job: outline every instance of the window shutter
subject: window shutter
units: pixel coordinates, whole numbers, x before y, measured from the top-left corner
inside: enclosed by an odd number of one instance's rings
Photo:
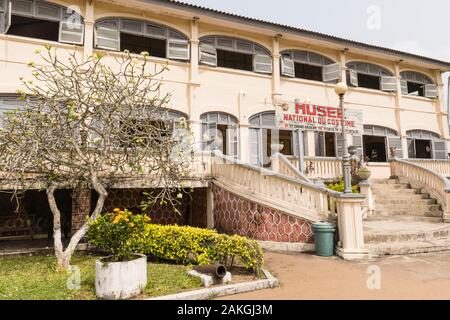
[[[434,140],[432,141],[433,155],[433,159],[443,160],[447,159],[447,150],[446,141],[442,140]]]
[[[7,33],[11,25],[12,5],[11,1],[8,1],[0,0],[0,2],[3,6],[0,10],[0,21],[1,25],[0,26],[0,33]]]
[[[253,58],[254,60],[254,71],[260,73],[272,74],[272,57],[267,55],[257,54],[255,54]]]
[[[407,80],[401,80],[401,93],[404,95],[408,95],[408,84]]]
[[[33,15],[34,13],[34,4],[32,0],[15,0],[10,2],[12,2],[12,13],[16,13],[26,15]]]
[[[236,49],[237,51],[249,54],[253,54],[253,44],[249,42],[240,40],[236,40]]]
[[[120,51],[120,34],[119,29],[118,20],[110,20],[106,21],[100,22],[96,24],[96,30],[95,39],[96,47],[99,48],[110,50]]]
[[[388,158],[391,158],[391,152],[390,148],[393,147],[395,148],[395,153],[397,158],[403,158],[402,143],[401,138],[399,137],[394,137],[392,136],[387,138],[388,142]]]
[[[217,67],[217,51],[215,47],[207,44],[201,43],[199,47],[200,55],[200,63],[207,65],[213,66]]]
[[[438,89],[437,85],[433,84],[425,84],[425,97],[429,98],[434,99],[438,98]]]
[[[323,82],[327,83],[340,81],[339,80],[341,75],[341,65],[338,63],[334,63],[336,64],[324,65],[322,70],[323,72]]]
[[[221,37],[217,37],[216,40],[216,46],[226,50],[233,50],[234,48],[234,40],[230,38]]]
[[[61,18],[61,7],[48,3],[36,2],[36,11],[35,15],[40,18],[49,19],[59,21]]]
[[[360,135],[353,135],[353,146],[357,147],[357,153],[356,155],[363,161],[364,161],[363,156],[363,137]]]
[[[232,157],[236,159],[238,159],[238,143],[239,139],[238,138],[238,133],[236,125],[229,125],[226,131],[227,137],[227,155]]]
[[[408,158],[410,159],[414,159],[416,158],[415,153],[415,140],[410,138],[407,139],[408,151]]]
[[[185,61],[189,60],[190,55],[189,52],[189,41],[187,40],[181,40],[177,39],[169,38],[167,42],[168,49],[168,53],[167,57],[170,59],[179,60],[185,60]]]
[[[250,163],[254,165],[260,165],[260,147],[258,142],[259,140],[259,132],[261,132],[257,129],[249,129],[249,155]]]
[[[217,127],[217,123],[215,122],[213,122],[208,124],[207,132],[208,140],[207,142],[208,148],[210,151],[217,150],[221,150],[223,153],[223,145],[218,145],[218,141],[217,140],[218,136],[217,134],[218,132]]]
[[[69,8],[63,10],[63,18],[60,23],[60,30],[59,37],[61,42],[82,45],[84,42],[84,24],[82,18],[80,14]]]
[[[285,76],[291,77],[295,77],[295,64],[292,58],[287,56],[282,56],[281,59],[281,74]]]
[[[124,32],[133,34],[142,35],[144,32],[143,27],[144,29],[144,23],[140,21],[124,19],[120,19],[120,26],[121,24],[120,30]]]
[[[162,27],[150,24],[146,24],[145,29],[145,33],[150,37],[160,39],[166,39],[167,37],[167,29]]]
[[[381,77],[381,90],[383,91],[392,92],[396,92],[397,90],[397,78],[395,77],[388,76],[385,76]]]
[[[315,153],[316,157],[324,157],[326,156],[325,147],[325,140],[324,133],[322,132],[315,132]]]
[[[351,69],[349,69],[348,72],[349,78],[349,82],[352,86],[357,87],[359,86],[358,79],[358,74],[355,70]]]

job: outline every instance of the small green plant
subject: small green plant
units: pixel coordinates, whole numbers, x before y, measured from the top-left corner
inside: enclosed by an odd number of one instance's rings
[[[340,180],[334,183],[326,185],[328,186],[326,187],[337,192],[344,192],[345,188],[344,185],[344,181],[345,180],[341,179]],[[353,185],[352,188],[352,193],[360,193],[360,190],[358,185]]]
[[[135,215],[131,212],[127,210],[121,210],[117,208],[112,212],[104,214],[94,221],[89,223],[89,229],[87,235],[89,243],[93,244],[98,248],[111,252],[113,256],[112,259],[116,261],[125,261],[132,260],[133,254],[136,253],[134,243],[145,231],[146,227],[150,222],[150,218],[145,215]]]

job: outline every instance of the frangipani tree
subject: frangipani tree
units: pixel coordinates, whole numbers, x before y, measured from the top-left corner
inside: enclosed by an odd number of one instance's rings
[[[0,168],[3,180],[13,184],[17,193],[37,185],[46,190],[49,204],[53,215],[55,252],[60,269],[69,269],[71,256],[77,245],[87,232],[88,220],[73,236],[65,249],[61,239],[61,214],[55,201],[55,191],[59,189],[93,188],[99,195],[95,208],[88,219],[95,220],[101,213],[108,194],[107,189],[116,182],[134,178],[145,179],[147,187],[154,188],[155,192],[146,194],[149,202],[177,204],[183,196],[182,182],[188,175],[190,148],[185,119],[179,119],[176,131],[166,115],[171,95],[161,93],[161,76],[168,67],[151,64],[145,51],[139,57],[126,52],[119,58],[104,57],[96,54],[86,59],[81,59],[74,53],[58,51],[50,47],[36,51],[41,63],[29,63],[33,80],[21,79],[25,89],[20,92],[22,100],[26,101],[27,107],[9,114],[3,120],[3,126],[0,132]]]

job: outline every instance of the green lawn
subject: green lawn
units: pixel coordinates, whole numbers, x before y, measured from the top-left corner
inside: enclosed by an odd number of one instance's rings
[[[80,267],[81,273],[81,288],[77,290],[70,290],[67,286],[67,281],[70,274],[56,272],[55,256],[41,256],[0,258],[0,300],[10,299],[15,300],[60,300],[75,299],[80,300],[95,299],[95,289],[94,285],[95,273],[94,265],[95,261],[99,257],[91,256],[78,255],[73,257],[72,261],[72,265]],[[189,289],[201,288],[201,282],[196,278],[191,277],[186,274],[189,267],[168,264],[148,263],[148,284],[145,292],[145,296],[157,296],[175,293]]]

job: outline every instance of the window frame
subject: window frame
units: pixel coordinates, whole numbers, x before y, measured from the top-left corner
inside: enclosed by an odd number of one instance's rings
[[[400,72],[402,87],[402,95],[412,97],[420,97],[432,99],[436,99],[438,96],[427,96],[427,88],[431,88],[429,87],[432,86],[432,90],[437,92],[437,86],[435,82],[432,78],[425,74],[417,71],[411,70],[405,70]],[[423,86],[423,95],[415,95],[409,92],[408,87],[410,83]]]
[[[3,14],[2,17],[5,26],[2,25],[0,29],[0,33],[7,34],[11,26],[11,20],[9,20],[9,25],[6,25],[6,19],[9,19],[13,16],[19,16],[38,20],[56,22],[58,23],[58,41],[56,42],[84,46],[84,41],[85,27],[84,18],[80,13],[69,7],[47,1],[35,0],[28,0],[30,3],[30,13],[26,13],[14,10],[13,0],[0,0],[3,4],[4,8],[0,10],[0,14]],[[76,32],[64,30],[64,27],[67,23],[67,15],[75,14],[80,20],[80,31]],[[39,5],[47,5],[59,10],[58,14],[59,18],[41,15],[39,15]],[[74,35],[79,37],[79,41],[75,40],[64,39],[64,35]],[[44,41],[49,41],[44,39],[40,39]],[[70,10],[73,13],[69,13]]]
[[[95,21],[94,28],[94,49],[121,52],[121,33],[136,36],[140,36],[151,39],[162,40],[166,41],[166,50],[165,59],[184,62],[189,62],[191,57],[191,46],[189,37],[182,32],[171,27],[146,20],[120,17],[107,17]],[[140,30],[136,31],[123,27],[125,23],[135,24],[136,26],[140,24]],[[102,40],[116,42],[116,47],[108,46],[98,43]],[[109,32],[110,37],[106,38],[102,35],[100,35],[99,29],[103,29],[103,32]],[[176,57],[176,50],[180,50],[180,47],[185,55]],[[151,33],[152,30],[159,30],[164,32],[161,34]],[[151,55],[149,51],[151,57],[160,58]]]
[[[354,87],[362,88],[370,90],[386,92],[396,92],[397,90],[396,79],[392,71],[384,67],[370,62],[362,61],[351,61],[346,64],[347,76],[352,81],[347,81]],[[359,81],[355,81],[355,77],[358,78],[358,75],[365,75],[379,78],[379,89],[364,87],[359,86]],[[387,84],[385,87],[385,83]]]
[[[226,69],[239,70],[246,72],[252,72],[260,74],[273,75],[273,70],[272,53],[262,45],[252,41],[240,38],[220,35],[208,35],[200,38],[199,49],[199,64],[215,67],[218,67],[218,59],[217,50],[233,52],[252,56],[252,71],[234,68],[228,68]]]

